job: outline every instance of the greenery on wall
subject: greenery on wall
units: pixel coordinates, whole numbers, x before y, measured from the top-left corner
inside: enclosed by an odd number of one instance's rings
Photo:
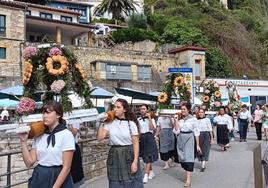
[[[140,41],[146,39],[157,41],[160,45],[166,43],[172,43],[180,45],[195,45],[207,48],[206,65],[207,76],[214,77],[241,77],[246,74],[249,78],[260,78],[267,79],[268,53],[267,47],[268,41],[267,23],[268,7],[268,0],[229,0],[229,9],[227,10],[220,4],[218,0],[207,0],[207,3],[201,2],[201,0],[170,0],[166,1],[162,0],[145,0],[145,15],[147,19],[143,19],[142,27],[132,24],[142,19],[134,15],[129,21],[130,29],[115,32],[113,36],[116,42],[134,41]],[[144,26],[146,21],[147,27]],[[143,28],[143,30],[137,29],[138,28]]]

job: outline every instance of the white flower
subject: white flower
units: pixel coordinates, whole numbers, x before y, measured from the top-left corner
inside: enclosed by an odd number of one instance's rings
[[[62,80],[55,80],[51,85],[51,91],[57,94],[60,94],[62,90],[65,86],[65,82]]]

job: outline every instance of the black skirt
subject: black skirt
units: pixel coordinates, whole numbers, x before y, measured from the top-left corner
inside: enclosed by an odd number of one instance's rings
[[[194,171],[194,162],[181,162],[181,166],[185,171],[192,172]]]
[[[62,167],[63,166],[57,166],[47,167],[39,165],[37,165],[34,169],[32,177],[29,179],[28,184],[28,188],[52,188],[56,181],[61,171]],[[64,182],[61,187],[62,188],[73,188],[73,183],[70,173],[66,178]]]
[[[76,142],[75,144],[75,151],[73,156],[71,168],[71,172],[72,178],[74,183],[76,183],[82,180],[83,180],[84,176],[83,169],[82,160],[81,151],[79,146]]]
[[[156,143],[154,136],[151,132],[146,132],[148,133],[141,134],[140,139],[140,145],[139,143],[140,151],[140,157],[142,157],[144,163],[150,163],[154,162],[158,160],[158,151]]]
[[[229,131],[227,127],[227,125],[217,125],[217,143],[220,145],[225,145],[229,143],[229,134],[228,136]]]

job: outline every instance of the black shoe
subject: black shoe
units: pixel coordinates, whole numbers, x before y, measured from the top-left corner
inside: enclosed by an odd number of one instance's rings
[[[244,142],[247,142],[246,138],[245,140],[244,138]]]
[[[200,170],[200,172],[204,172],[206,168],[207,167],[202,167]]]
[[[242,139],[240,139],[239,142],[242,142]]]

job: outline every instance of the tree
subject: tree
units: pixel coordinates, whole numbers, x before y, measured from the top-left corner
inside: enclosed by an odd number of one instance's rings
[[[135,5],[139,6],[138,5],[134,0],[103,0],[101,4],[98,5],[94,11],[94,15],[99,14],[97,13],[104,14],[105,12],[112,13],[112,18],[115,19],[122,19],[123,17],[122,13],[123,13],[127,16],[134,12],[137,12]]]

